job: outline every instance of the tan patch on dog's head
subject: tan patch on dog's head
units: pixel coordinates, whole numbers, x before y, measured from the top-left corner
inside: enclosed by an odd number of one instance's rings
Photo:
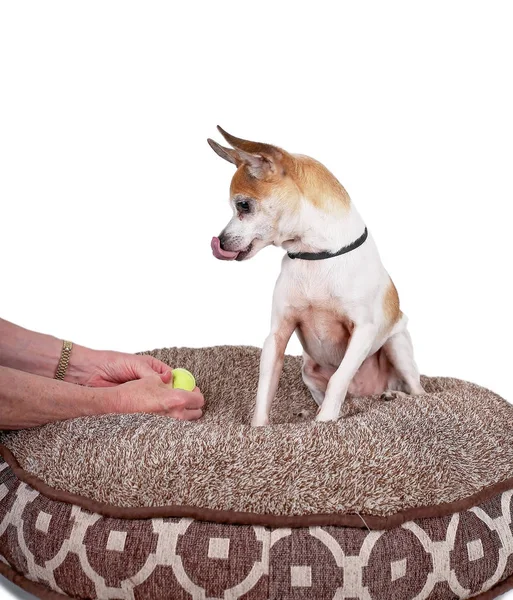
[[[230,188],[231,196],[247,196],[258,201],[272,198],[286,204],[289,210],[297,208],[301,196],[318,209],[331,214],[339,214],[348,210],[350,205],[350,198],[343,186],[330,171],[319,162],[307,156],[293,155],[278,147],[270,144],[249,141],[234,137],[218,127],[220,131],[233,148],[226,148],[209,139],[209,143],[217,154],[237,166],[237,170],[232,180]]]
[[[390,278],[390,282],[385,292],[383,300],[383,307],[386,323],[391,327],[400,319],[401,314],[399,298],[396,287]]]
[[[323,165],[314,159],[307,156],[295,156],[295,167],[294,174],[296,183],[301,191],[302,195],[317,208],[325,212],[330,213],[346,212],[350,206],[350,198],[346,190],[331,172]]]
[[[276,200],[292,209],[297,205],[300,196],[297,187],[291,178],[286,174],[281,173],[264,179],[260,179],[253,176],[246,165],[242,164],[238,168],[233,177],[230,186],[230,196],[233,198],[238,196],[252,198],[260,202],[270,198]]]

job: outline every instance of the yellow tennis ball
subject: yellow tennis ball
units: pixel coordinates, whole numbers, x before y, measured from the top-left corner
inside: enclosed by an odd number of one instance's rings
[[[196,386],[195,378],[188,370],[181,368],[172,369],[173,379],[173,388],[182,389],[188,391],[192,391]]]

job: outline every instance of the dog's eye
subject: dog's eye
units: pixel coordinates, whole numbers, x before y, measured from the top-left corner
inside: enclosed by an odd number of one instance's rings
[[[251,208],[250,204],[247,200],[236,201],[236,207],[238,211],[242,213],[246,213],[250,212]]]

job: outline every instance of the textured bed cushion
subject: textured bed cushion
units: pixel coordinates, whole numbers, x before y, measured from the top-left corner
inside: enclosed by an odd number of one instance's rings
[[[493,591],[478,597],[488,600],[512,587],[513,561],[512,492],[505,492],[473,509],[442,518],[418,519],[386,531],[331,526],[295,528],[269,528],[260,526],[230,525],[175,518],[137,520],[106,518],[69,504],[50,500],[17,479],[0,458],[0,540],[0,572],[41,598],[58,598],[49,591],[76,598],[155,600],[182,600],[216,598],[251,600],[331,600],[335,598],[370,600],[407,600],[468,598],[488,589]]]
[[[2,436],[2,453],[9,463],[0,462],[0,560],[0,571],[27,588],[39,582],[36,594],[50,599],[51,590],[77,598],[242,598],[246,600],[355,598],[385,600],[482,597],[492,598],[513,585],[513,408],[498,396],[473,384],[447,378],[423,378],[428,395],[385,402],[377,398],[348,399],[343,420],[332,424],[316,424],[295,415],[316,408],[300,378],[300,359],[288,356],[272,415],[272,427],[255,430],[249,427],[257,381],[259,351],[253,348],[222,347],[202,349],[167,349],[151,353],[172,365],[192,369],[209,403],[203,422],[183,423],[148,415],[115,416],[81,419]]]
[[[300,376],[300,357],[287,357],[271,417],[272,426],[258,429],[249,427],[257,386],[259,349],[244,347],[218,347],[201,349],[167,349],[152,353],[170,365],[187,367],[195,374],[208,402],[203,420],[190,424],[152,415],[138,415],[89,417],[6,435],[0,440],[11,450],[22,467],[55,488],[120,507],[186,506],[278,516],[339,515],[343,524],[348,524],[347,515],[386,517],[415,508],[461,501],[513,476],[513,408],[496,394],[469,383],[448,378],[423,378],[427,396],[384,401],[378,397],[347,400],[344,418],[335,423],[320,424],[294,416],[301,411],[317,409]]]

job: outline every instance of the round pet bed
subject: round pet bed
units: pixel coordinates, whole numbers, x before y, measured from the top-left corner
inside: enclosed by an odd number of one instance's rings
[[[0,573],[41,598],[156,599],[332,600],[337,598],[375,600],[494,598],[513,586],[513,407],[495,394],[474,384],[450,378],[422,378],[427,395],[383,401],[379,397],[349,398],[337,423],[316,423],[300,414],[317,409],[300,376],[301,358],[287,356],[269,427],[254,429],[249,426],[257,386],[259,350],[247,347],[217,347],[198,349],[165,349],[150,353],[171,365],[186,367],[194,373],[207,401],[205,416],[200,422],[187,423],[153,415],[112,415],[78,419],[23,431],[0,434]]]

